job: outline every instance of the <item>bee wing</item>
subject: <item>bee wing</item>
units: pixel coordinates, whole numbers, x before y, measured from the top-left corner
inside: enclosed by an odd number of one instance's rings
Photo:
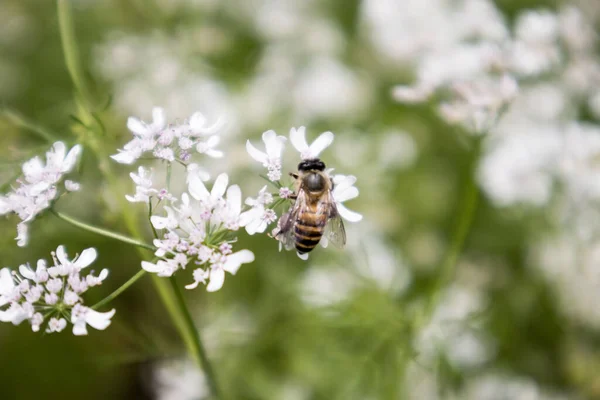
[[[299,190],[295,203],[292,206],[289,211],[282,215],[278,224],[278,233],[274,236],[283,245],[286,250],[291,250],[295,247],[294,224],[297,218],[299,211],[304,207],[306,207],[305,194],[304,190]]]
[[[346,235],[343,222],[339,214],[334,200],[329,191],[321,200],[318,205],[317,213],[324,213],[328,214],[328,220],[324,231],[324,235],[330,244],[331,242],[335,247],[342,248],[345,246],[346,240]]]

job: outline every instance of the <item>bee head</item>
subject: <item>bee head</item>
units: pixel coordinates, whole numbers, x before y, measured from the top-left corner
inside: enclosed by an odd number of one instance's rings
[[[324,162],[317,158],[313,159],[309,159],[305,160],[299,163],[298,168],[299,171],[306,172],[313,170],[322,171],[324,171],[326,167]]]

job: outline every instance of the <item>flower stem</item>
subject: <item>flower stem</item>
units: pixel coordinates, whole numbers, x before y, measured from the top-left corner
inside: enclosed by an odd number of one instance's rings
[[[84,126],[91,131],[90,124],[93,120],[97,123],[101,122],[94,114],[92,108],[94,104],[91,92],[85,81],[83,70],[80,61],[70,4],[68,0],[58,0],[57,5],[59,27],[65,60],[70,76],[77,91],[77,98],[84,100],[78,103],[80,115],[84,120]],[[102,132],[98,131],[85,135],[84,140],[97,157],[99,168],[107,181],[112,191],[117,192],[117,197],[123,210],[122,214],[123,220],[133,239],[82,223],[55,212],[62,219],[84,229],[135,245],[142,259],[153,256],[148,250],[155,250],[155,248],[138,240],[142,235],[137,224],[137,219],[134,213],[126,211],[128,203],[123,204],[123,196],[118,193],[119,183],[109,163],[109,153],[105,147],[105,142],[96,137]],[[182,337],[192,357],[207,361],[199,364],[210,370],[205,371],[208,376],[215,377],[205,356],[200,357],[204,352],[198,334],[185,304],[178,299],[177,292],[164,278],[153,275],[152,280],[161,299],[175,326]],[[214,391],[214,396],[218,399],[218,394]]]
[[[178,305],[183,312],[189,332],[190,342],[194,350],[193,355],[194,359],[205,373],[208,384],[214,400],[222,398],[214,370],[210,361],[208,358],[199,334],[197,329],[195,327],[194,322],[187,306],[181,290],[177,284],[175,277],[171,277],[170,280],[172,288],[175,293]]]
[[[101,228],[82,222],[62,213],[55,210],[51,209],[52,213],[60,219],[71,224],[72,225],[85,230],[110,238],[129,244],[151,250],[155,250],[154,246],[145,243],[129,237]]]
[[[58,0],[57,5],[59,28],[62,46],[63,48],[66,66],[74,85],[84,102],[86,107],[90,107],[93,103],[91,93],[85,81],[83,70],[80,61],[77,43],[70,2],[69,0]]]
[[[45,140],[50,143],[56,142],[58,139],[56,135],[49,131],[45,128],[29,120],[25,117],[17,112],[13,110],[8,109],[4,109],[0,111],[0,115],[4,116],[8,120],[17,127],[26,129],[37,134],[41,138]]]
[[[466,239],[470,231],[478,205],[479,197],[478,189],[474,178],[474,174],[480,154],[482,137],[476,137],[474,140],[474,147],[473,152],[468,170],[467,180],[464,186],[460,202],[461,207],[450,246],[444,258],[436,281],[432,290],[432,294],[427,302],[423,313],[418,320],[416,325],[417,329],[423,327],[430,319],[434,311],[440,300],[442,289],[451,281],[455,274],[458,261]]]
[[[114,291],[109,295],[91,307],[91,308],[95,310],[107,304],[113,300],[137,281],[147,273],[144,269],[141,269],[133,276],[121,286]]]

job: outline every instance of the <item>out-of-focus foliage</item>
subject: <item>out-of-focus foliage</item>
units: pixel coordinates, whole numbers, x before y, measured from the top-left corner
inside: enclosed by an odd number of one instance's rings
[[[430,105],[409,107],[395,103],[390,94],[394,84],[412,82],[412,66],[396,53],[421,37],[390,37],[382,24],[389,0],[276,1],[272,0],[76,0],[74,18],[83,64],[99,104],[108,104],[99,114],[106,129],[103,147],[116,150],[131,137],[124,122],[130,114],[147,119],[152,106],[163,106],[171,120],[186,118],[195,111],[228,118],[223,147],[227,157],[204,165],[213,174],[226,170],[248,196],[264,185],[244,147],[247,138],[257,143],[262,132],[272,128],[284,136],[292,126],[308,125],[310,133],[332,130],[337,140],[321,157],[339,173],[357,175],[361,196],[349,205],[366,216],[360,224],[347,225],[349,243],[345,250],[317,249],[307,263],[290,253],[279,253],[275,242],[264,237],[242,235],[242,245],[255,251],[256,262],[243,266],[219,293],[193,291],[186,294],[224,391],[233,399],[572,399],[600,397],[600,380],[595,372],[600,366],[597,240],[580,241],[561,217],[561,187],[555,184],[544,206],[518,203],[501,206],[483,194],[450,286],[439,289],[434,283],[458,222],[463,187],[471,180],[472,151],[465,132],[442,121]],[[150,282],[146,277],[113,302],[118,311],[110,329],[80,339],[69,335],[35,335],[28,326],[0,325],[0,399],[57,398],[193,398],[206,395],[204,379],[184,358],[185,350]],[[24,160],[47,149],[48,143],[25,125],[37,124],[70,144],[83,134],[77,120],[73,86],[65,65],[59,36],[55,1],[5,0],[0,5],[0,105],[10,112],[0,115],[0,182],[10,182]],[[130,247],[77,230],[48,214],[36,220],[27,249],[14,245],[14,219],[1,220],[1,268],[35,261],[64,243],[72,254],[94,246],[99,255],[95,268],[110,267],[111,275],[90,301],[100,300],[140,269],[140,259]],[[124,233],[123,212],[143,217],[143,207],[124,203],[108,190],[93,152],[86,149],[79,170],[82,190],[60,201],[60,207],[83,219]],[[496,1],[509,28],[524,8],[561,9],[561,1]],[[433,295],[441,299],[429,325],[418,325],[424,304]],[[581,118],[597,128],[600,106],[581,105]],[[121,174],[117,183],[123,194],[134,191],[126,168],[116,168]],[[596,24],[600,13],[593,0],[578,2]],[[530,143],[534,149],[545,147],[543,134]],[[598,204],[587,204],[593,224]],[[177,277],[182,285],[192,280],[185,272]],[[406,9],[419,8],[409,0]],[[294,170],[293,161],[283,169]]]

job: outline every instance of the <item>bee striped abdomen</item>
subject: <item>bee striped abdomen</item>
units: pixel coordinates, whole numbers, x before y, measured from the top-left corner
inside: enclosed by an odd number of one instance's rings
[[[307,253],[313,250],[317,245],[322,237],[325,225],[327,221],[326,215],[320,214],[306,210],[302,210],[298,216],[294,228],[295,246],[298,252],[303,253]]]

